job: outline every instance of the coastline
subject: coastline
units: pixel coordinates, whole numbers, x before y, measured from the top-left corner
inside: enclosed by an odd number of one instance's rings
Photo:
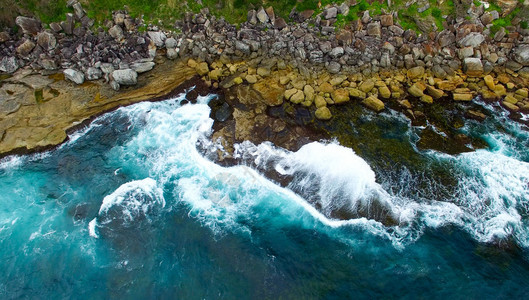
[[[277,133],[289,128],[290,141],[281,142],[288,148],[296,148],[292,141],[312,134],[302,128],[312,122],[323,128],[323,123],[333,118],[343,105],[362,105],[376,112],[384,111],[388,107],[401,111],[415,124],[424,124],[435,117],[428,113],[430,105],[470,102],[478,96],[488,102],[497,102],[510,111],[513,119],[523,122],[522,115],[529,111],[529,31],[520,27],[509,33],[501,30],[492,37],[487,34],[487,27],[475,23],[487,13],[482,13],[472,20],[455,21],[443,32],[418,35],[395,24],[391,14],[372,17],[368,14],[344,28],[332,27],[337,15],[345,12],[331,5],[320,14],[300,13],[294,17],[299,23],[287,24],[280,18],[275,18],[273,9],[250,11],[246,22],[239,28],[217,19],[206,10],[199,14],[186,14],[178,33],[153,30],[144,33],[136,31],[125,11],[114,13],[113,25],[107,33],[99,30],[100,44],[134,55],[110,62],[81,60],[72,67],[73,60],[61,57],[73,47],[65,42],[77,39],[83,47],[93,34],[85,17],[71,16],[70,21],[80,23],[85,32],[67,34],[65,27],[50,24],[51,30],[41,30],[41,25],[26,18],[17,19],[25,34],[18,40],[3,36],[2,51],[12,50],[15,56],[2,56],[3,71],[14,61],[7,78],[0,81],[0,90],[5,99],[2,103],[0,152],[3,156],[47,149],[63,142],[68,131],[109,110],[140,101],[162,98],[194,76],[211,89],[244,102],[249,94],[260,101],[251,103],[252,110],[240,110],[224,98],[224,115],[216,120],[218,130],[214,138],[222,137],[234,141],[251,140],[257,132],[248,128],[268,128]],[[278,107],[296,112],[303,110],[305,120],[286,123],[282,118],[268,119]],[[468,119],[481,120],[487,117],[477,109],[465,109],[462,113]],[[95,58],[96,54],[77,50],[73,57]],[[447,132],[452,138],[467,141],[464,137]],[[235,119],[235,124],[228,125],[228,118]],[[269,135],[259,139],[275,139]],[[327,132],[326,137],[333,136],[333,132]],[[53,57],[59,53],[61,61]],[[19,68],[21,60],[26,64]]]

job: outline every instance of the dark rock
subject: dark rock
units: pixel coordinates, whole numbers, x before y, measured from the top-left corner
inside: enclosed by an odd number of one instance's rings
[[[224,122],[230,118],[233,112],[233,110],[228,103],[224,102],[215,112],[215,120],[220,122]]]
[[[16,25],[20,27],[25,34],[36,35],[41,29],[41,23],[35,19],[21,16],[18,16],[15,21]]]
[[[53,50],[56,46],[57,43],[54,35],[48,32],[44,31],[44,32],[39,33],[37,39],[37,44],[42,47],[45,51]]]
[[[276,29],[281,30],[286,27],[287,27],[287,24],[283,18],[279,17],[275,19],[274,26]]]

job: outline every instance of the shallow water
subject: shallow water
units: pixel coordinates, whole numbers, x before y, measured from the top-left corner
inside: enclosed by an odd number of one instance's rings
[[[229,298],[283,298],[424,297],[491,298],[524,297],[529,290],[528,233],[529,171],[528,132],[502,114],[499,108],[483,105],[492,115],[483,123],[469,122],[461,131],[488,141],[489,149],[452,156],[433,151],[421,151],[415,146],[420,128],[413,127],[398,113],[385,113],[377,119],[377,126],[383,129],[381,145],[390,145],[414,156],[403,159],[362,151],[362,157],[334,142],[310,143],[294,153],[266,143],[258,145],[243,143],[236,147],[238,156],[253,160],[253,164],[293,178],[287,187],[281,187],[247,166],[222,167],[209,160],[196,146],[213,152],[221,147],[208,141],[212,125],[207,104],[212,96],[199,98],[197,104],[179,105],[183,97],[155,103],[145,102],[122,108],[97,118],[91,125],[72,135],[69,142],[48,153],[5,158],[0,166],[0,255],[0,297],[5,298]],[[333,211],[361,212],[351,219],[334,219]],[[362,131],[362,124],[351,124],[351,133]],[[373,120],[374,114],[366,112],[363,123]]]

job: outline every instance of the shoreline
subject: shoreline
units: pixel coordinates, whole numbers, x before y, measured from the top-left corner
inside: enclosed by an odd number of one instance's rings
[[[16,19],[24,34],[19,40],[12,39],[7,33],[2,33],[0,69],[11,72],[0,80],[0,95],[5,99],[0,105],[0,156],[46,150],[65,141],[67,132],[112,109],[151,98],[160,99],[175,90],[182,90],[181,84],[193,77],[207,88],[239,98],[250,93],[259,100],[251,112],[238,109],[227,100],[224,115],[214,121],[221,123],[236,114],[243,127],[267,126],[277,133],[285,128],[284,120],[275,124],[252,122],[258,116],[267,116],[269,111],[283,106],[294,111],[306,110],[306,120],[291,127],[306,134],[298,127],[313,122],[328,122],[343,105],[362,105],[378,113],[390,107],[401,111],[414,123],[424,123],[435,116],[428,115],[428,104],[470,102],[478,96],[488,102],[497,102],[511,112],[511,117],[519,122],[529,109],[529,31],[518,26],[513,32],[487,36],[488,27],[479,22],[486,12],[470,20],[455,22],[442,32],[419,35],[394,24],[392,13],[373,17],[366,15],[344,28],[332,27],[337,15],[343,13],[338,6],[329,6],[320,15],[299,14],[299,23],[287,24],[274,16],[273,9],[250,10],[247,21],[238,29],[204,10],[198,14],[187,13],[180,25],[181,33],[153,30],[143,33],[136,31],[126,12],[115,12],[112,28],[92,34],[86,16],[68,14],[73,25],[80,23],[85,32],[68,33],[64,24],[50,24],[51,30],[42,30],[40,22],[27,18]],[[237,131],[236,124],[232,124],[234,132],[222,134],[234,136],[233,141],[251,138],[251,130]],[[462,113],[469,119],[482,120],[487,117],[478,110],[468,109]],[[119,58],[109,58],[93,62],[107,48],[116,50]],[[97,35],[101,51],[89,52],[84,47]],[[64,57],[75,45],[67,44],[77,40],[77,49],[70,60]],[[59,106],[67,104],[69,111]],[[304,135],[292,134],[296,139]],[[4,54],[11,50],[12,56]]]

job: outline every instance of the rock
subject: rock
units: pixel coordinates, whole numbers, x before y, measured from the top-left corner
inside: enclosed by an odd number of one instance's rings
[[[208,75],[208,77],[212,80],[217,81],[221,79],[222,74],[222,70],[218,68],[211,70]],[[246,79],[249,83],[248,77],[254,75],[248,75],[246,78]]]
[[[149,37],[154,43],[156,46],[157,47],[163,47],[165,44],[166,36],[163,32],[159,31],[148,31],[148,33],[147,33]]]
[[[24,57],[30,54],[33,49],[34,49],[35,45],[31,40],[27,39],[22,44],[17,47],[16,52],[20,55]]]
[[[340,57],[343,56],[344,52],[344,49],[341,47],[336,47],[332,49],[329,54],[331,57],[335,59]]]
[[[333,77],[330,81],[329,83],[333,86],[337,86],[341,84],[345,81],[346,77],[344,76],[336,76],[338,77]]]
[[[319,87],[319,91],[323,93],[329,93],[329,94],[333,92],[334,90],[333,86],[328,82],[323,82]]]
[[[387,99],[389,99],[391,95],[391,92],[388,87],[384,85],[384,86],[379,87],[378,89],[380,97]]]
[[[314,105],[315,103],[316,108],[319,108],[327,105],[327,101],[326,103],[325,98],[319,95],[316,95],[314,101]]]
[[[120,85],[135,85],[137,82],[137,74],[134,70],[130,69],[125,69],[121,70],[116,70],[112,72],[111,76],[115,82],[119,84]]]
[[[418,97],[422,97],[424,94],[425,87],[424,84],[417,82],[418,83],[414,83],[408,90],[409,93],[413,96]]]
[[[432,104],[433,102],[433,98],[431,96],[424,94],[423,94],[420,99],[421,101],[425,103]]]
[[[256,11],[253,9],[251,10],[249,10],[247,14],[247,19],[248,23],[253,24],[251,25],[256,25],[257,23]]]
[[[20,27],[22,30],[24,34],[36,35],[40,30],[41,28],[41,23],[35,19],[21,16],[18,16],[15,21],[16,25]]]
[[[131,64],[130,67],[132,69],[138,73],[143,73],[151,70],[154,68],[155,64],[154,62],[135,62]]]
[[[332,61],[326,66],[328,72],[332,74],[336,74],[340,72],[341,66],[338,62]]]
[[[264,8],[261,7],[259,11],[258,11],[256,16],[260,23],[266,23],[270,20],[269,19],[268,15],[264,9]]]
[[[512,112],[518,112],[520,108],[517,105],[504,101],[502,102],[502,106],[503,106],[508,110]]]
[[[382,15],[380,16],[381,26],[388,27],[393,25],[393,15],[389,14],[387,15]]]
[[[223,122],[229,119],[233,112],[233,110],[228,103],[224,102],[221,107],[216,110],[215,113],[215,120],[220,121],[218,122]]]
[[[247,44],[241,41],[237,40],[236,42],[235,40],[235,46],[236,50],[238,50],[242,52],[247,55],[249,55],[251,53],[250,46]]]
[[[524,89],[519,89],[514,93],[517,95],[519,95],[524,98],[528,98],[529,96],[529,90],[526,88],[522,88]]]
[[[283,18],[279,17],[275,19],[274,23],[274,27],[279,30],[281,30],[286,27],[287,27],[287,23],[286,22]]]
[[[59,67],[57,62],[55,59],[46,57],[47,58],[41,58],[39,62],[40,65],[46,70],[57,70]]]
[[[338,10],[336,7],[329,7],[331,8],[327,8],[323,13],[323,17],[327,20],[336,18]]]
[[[309,85],[305,85],[304,89],[303,90],[305,97],[305,101],[308,101],[313,102],[315,96],[313,87]]]
[[[66,69],[62,72],[65,76],[65,78],[77,84],[81,84],[84,82],[85,78],[84,74],[81,72],[74,69]]]
[[[475,32],[471,32],[466,36],[459,40],[458,43],[460,47],[465,47],[470,46],[475,48],[482,44],[485,39],[483,35],[479,33]]]
[[[52,34],[48,32],[42,32],[38,34],[37,40],[37,44],[42,47],[45,51],[53,50],[56,46],[56,39],[53,34]]]
[[[123,32],[122,28],[118,25],[114,25],[113,27],[108,30],[109,35],[115,39],[115,40],[120,41],[124,38]]]
[[[105,74],[109,74],[113,72],[114,70],[114,68],[112,64],[108,63],[102,63],[100,66],[101,71]]]
[[[504,101],[507,102],[514,104],[517,104],[518,103],[518,99],[517,99],[511,94],[507,94],[509,95],[505,96]]]
[[[365,99],[366,97],[366,93],[362,91],[355,88],[349,88],[349,93],[350,97],[361,99]]]
[[[197,73],[201,76],[203,76],[209,73],[209,68],[207,62],[204,62],[196,64],[195,69]]]
[[[172,48],[176,48],[178,44],[176,40],[177,39],[175,39],[171,37],[171,38],[166,39],[165,42],[165,46],[167,49]]]
[[[73,6],[74,12],[76,16],[79,20],[84,17],[85,13],[85,12],[80,3],[76,2],[75,4],[74,2]]]
[[[484,121],[486,119],[486,115],[478,111],[473,110],[469,110],[465,112],[465,117],[476,120],[480,122]]]
[[[466,74],[470,76],[474,76],[477,77],[482,76],[483,72],[483,65],[480,59],[478,58],[465,58],[463,62],[463,69]]]
[[[174,48],[168,48],[167,51],[166,55],[167,57],[168,58],[172,60],[177,58],[178,56],[178,51]]]
[[[371,91],[374,87],[375,86],[375,82],[372,80],[367,80],[363,82],[362,83],[358,88],[362,91],[362,92],[367,93]]]
[[[362,101],[362,104],[366,106],[368,108],[375,111],[375,112],[379,112],[383,110],[384,110],[385,106],[383,102],[379,99],[373,95],[370,96]]]
[[[465,47],[458,50],[458,55],[461,60],[463,60],[468,57],[472,57],[474,54],[474,48],[470,46],[469,47]]]
[[[426,88],[428,93],[428,94],[434,98],[432,99],[438,99],[444,96],[444,92],[442,90],[438,89],[435,88],[429,85],[428,84]]]
[[[271,23],[274,23],[275,21],[276,16],[275,15],[274,10],[272,6],[270,6],[265,9],[265,10]]]
[[[407,71],[407,77],[412,80],[415,79],[420,78],[424,75],[425,71],[425,68],[421,66],[417,66],[412,68]]]
[[[320,106],[315,112],[315,117],[320,120],[328,120],[332,118],[332,115],[329,109],[325,106]]]
[[[438,42],[440,47],[443,48],[451,45],[455,43],[456,39],[456,36],[451,32],[447,30],[444,31],[438,35]]]
[[[252,85],[252,88],[259,93],[262,97],[262,101],[268,106],[277,106],[283,104],[284,88],[278,84],[274,78],[269,78],[260,81]],[[254,76],[249,74],[246,78],[248,81],[248,76]]]
[[[473,95],[472,94],[464,93],[454,93],[453,96],[453,100],[458,101],[471,101],[473,99]]]
[[[0,64],[0,71],[10,74],[15,72],[19,67],[18,63],[15,57],[5,56],[1,59]]]
[[[123,13],[117,13],[115,14],[114,15],[113,20],[116,25],[120,25],[120,26],[124,24],[125,16]]]
[[[69,35],[73,34],[75,23],[74,17],[72,13],[66,13],[66,20],[61,22],[61,27],[66,34]]]
[[[522,44],[524,45],[519,45],[514,51],[514,59],[519,63],[524,66],[529,66],[529,45],[527,44]]]
[[[136,25],[134,21],[128,18],[127,17],[124,21],[124,25],[126,30],[130,32],[136,30]]]
[[[102,73],[101,69],[93,67],[89,67],[86,71],[85,73],[86,75],[86,79],[89,80],[96,80],[101,78],[102,77]]]
[[[495,85],[493,77],[491,75],[487,75],[484,77],[484,81],[488,88],[492,91],[496,90],[495,89]]]
[[[335,104],[339,104],[344,103],[349,101],[349,91],[345,89],[338,89],[331,93],[331,96]]]
[[[253,84],[257,82],[257,78],[256,75],[247,75],[245,78],[248,83]]]
[[[262,67],[258,67],[257,70],[257,75],[261,76],[262,77],[266,77],[270,75],[271,71],[269,68]]]
[[[372,22],[367,25],[367,34],[370,36],[380,37],[381,35],[381,27],[379,22]]]
[[[1,32],[0,33],[0,43],[2,43],[6,42],[10,40],[10,36],[7,32],[3,31]]]
[[[295,88],[293,88],[291,89],[285,90],[284,94],[284,98],[287,100],[290,100],[291,97],[299,91]]]
[[[290,101],[295,104],[298,104],[304,101],[304,94],[301,90],[297,90],[296,88],[296,92],[290,97]]]

